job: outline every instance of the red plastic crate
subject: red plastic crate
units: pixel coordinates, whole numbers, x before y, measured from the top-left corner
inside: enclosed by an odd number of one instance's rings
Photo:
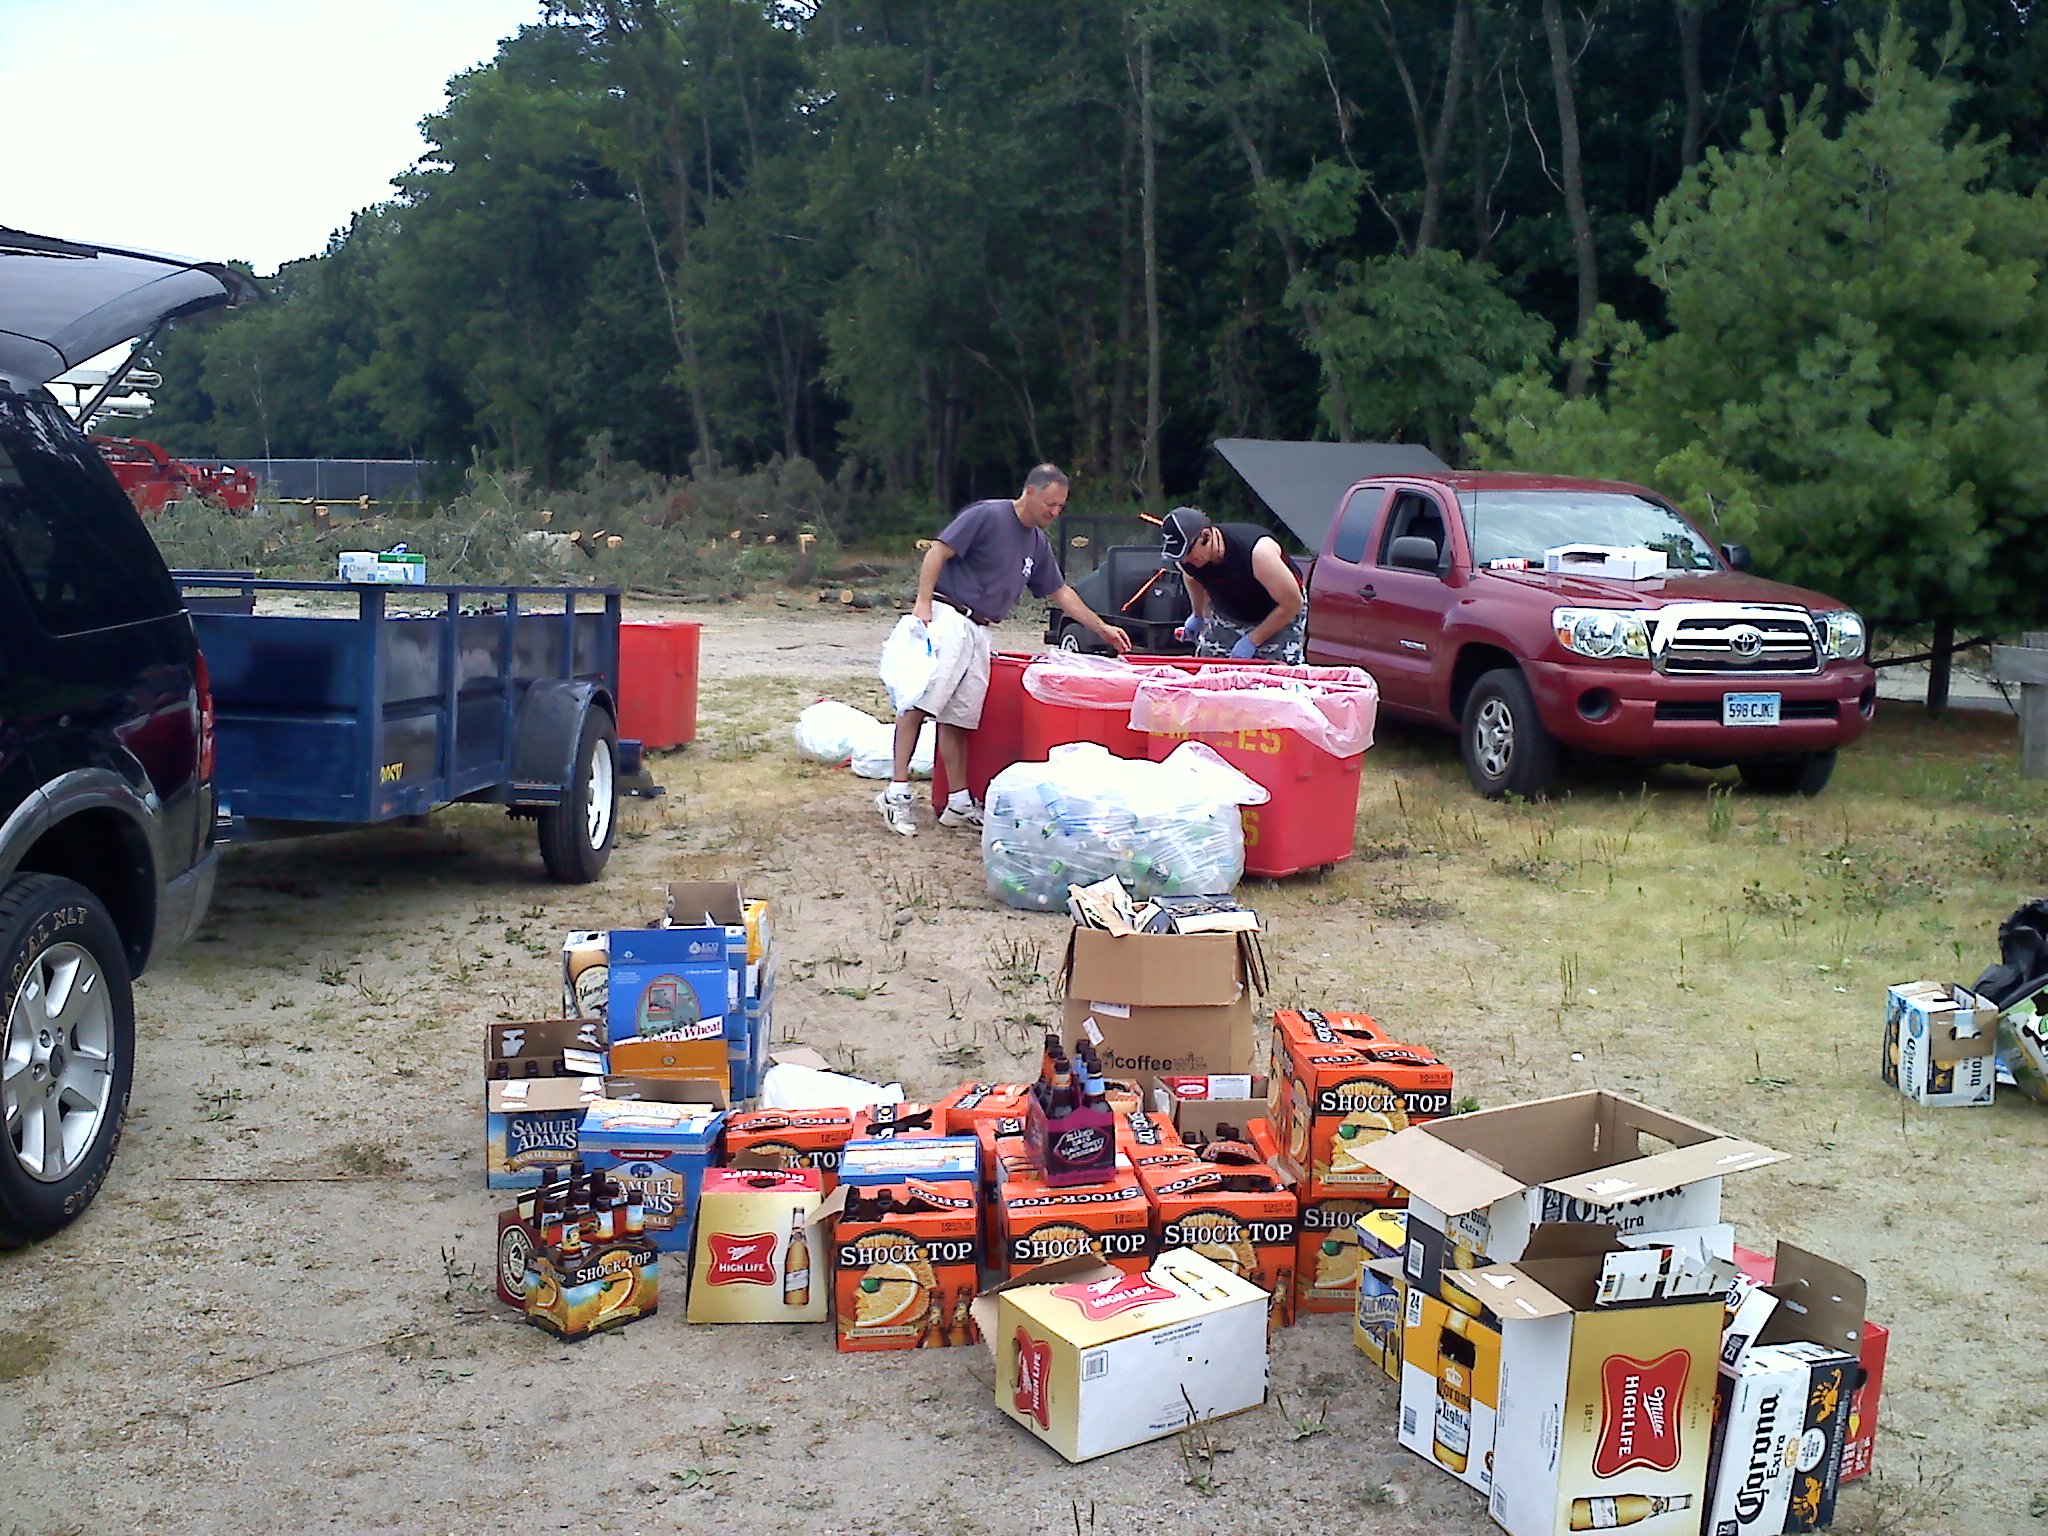
[[[1145,738],[1149,757],[1158,762],[1189,738],[1203,742],[1269,793],[1268,804],[1242,808],[1245,837],[1245,872],[1251,875],[1275,879],[1339,863],[1353,856],[1363,753],[1341,759],[1308,742],[1296,731],[1281,729],[1244,729],[1193,733],[1192,737],[1154,734]]]
[[[1023,670],[1035,656],[1028,653],[997,653],[991,657],[989,684],[980,724],[970,736],[967,763],[969,793],[978,803],[985,799],[988,783],[999,771],[1029,755],[1022,750],[1022,710],[1028,698],[1022,687]],[[932,783],[932,802],[934,809],[941,807],[951,793],[942,756],[935,756]]]
[[[692,742],[696,733],[702,624],[688,621],[621,622],[617,727],[621,739],[639,740],[647,750],[663,750]]]

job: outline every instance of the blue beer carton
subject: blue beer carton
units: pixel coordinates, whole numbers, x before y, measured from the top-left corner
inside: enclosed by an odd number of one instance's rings
[[[704,1172],[716,1160],[726,1109],[725,1095],[709,1082],[642,1080],[613,1077],[600,1083],[601,1093],[585,1107],[580,1129],[580,1154],[587,1170],[600,1171],[642,1197],[646,1235],[660,1252],[688,1252]]]
[[[644,1038],[695,1040],[744,1037],[745,1017],[738,986],[739,972],[732,968],[724,933],[691,927],[614,931],[609,936],[610,957],[607,990],[607,1033],[610,1041]]]

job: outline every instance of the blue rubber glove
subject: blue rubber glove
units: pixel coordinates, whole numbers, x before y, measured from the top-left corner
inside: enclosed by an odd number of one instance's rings
[[[1231,659],[1244,660],[1255,659],[1257,648],[1250,635],[1242,635],[1229,652]]]
[[[1198,614],[1191,614],[1187,621],[1176,630],[1176,637],[1183,642],[1192,642],[1196,640],[1206,624],[1205,616]]]

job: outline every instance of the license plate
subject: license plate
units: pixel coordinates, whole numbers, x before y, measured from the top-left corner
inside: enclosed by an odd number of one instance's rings
[[[1778,692],[1761,693],[1729,693],[1724,695],[1722,717],[1724,726],[1777,726],[1780,722],[1781,696]]]

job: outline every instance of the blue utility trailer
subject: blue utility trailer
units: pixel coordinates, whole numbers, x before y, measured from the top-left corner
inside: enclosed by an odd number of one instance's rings
[[[578,884],[599,878],[612,847],[621,779],[616,723],[621,594],[610,588],[440,585],[408,586],[269,580],[228,573],[174,572],[188,603],[209,679],[216,718],[216,830],[223,843],[298,836],[397,822],[420,824],[435,809],[458,802],[496,803],[537,821],[542,860],[553,879]],[[257,612],[258,599],[287,600],[328,599],[311,612]]]

